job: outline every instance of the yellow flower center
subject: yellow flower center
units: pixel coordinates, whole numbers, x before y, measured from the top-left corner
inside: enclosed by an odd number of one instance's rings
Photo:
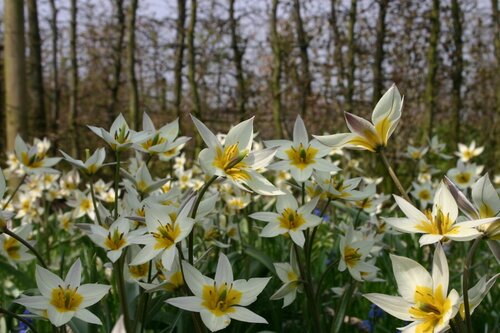
[[[146,263],[139,265],[129,266],[129,271],[132,276],[137,279],[147,276],[149,269],[149,262],[146,262]]]
[[[203,300],[202,305],[215,315],[220,316],[229,313],[236,311],[231,306],[239,304],[242,296],[242,293],[236,290],[232,289],[232,284],[228,286],[227,282],[219,287],[218,288],[214,281],[214,286],[208,285],[203,286],[202,295]]]
[[[297,213],[298,212],[290,208],[286,208],[278,218],[281,227],[287,229],[295,231],[296,230],[306,222],[302,215]]]
[[[450,309],[451,307],[451,301],[443,297],[442,289],[442,285],[439,285],[433,293],[431,288],[422,286],[417,286],[414,294],[415,304],[409,311],[412,317],[423,322],[416,326],[415,332],[422,333],[432,332],[437,325],[442,324],[443,318]]]
[[[158,134],[157,133],[154,137],[142,143],[142,147],[147,150],[153,146],[166,142],[166,138],[162,137]]]
[[[107,237],[104,242],[104,244],[108,249],[113,250],[117,250],[124,246],[126,243],[123,237],[125,235],[122,233],[120,233],[116,228],[113,233],[109,232]]]
[[[177,289],[184,284],[183,276],[181,271],[178,271],[171,275],[171,276],[169,280],[165,285],[165,289],[168,291],[173,291]]]
[[[418,196],[420,200],[424,200],[426,201],[430,200],[431,196],[430,192],[427,190],[423,190],[418,193]]]
[[[292,165],[302,170],[308,166],[312,164],[316,163],[315,158],[316,154],[318,153],[318,149],[312,148],[314,147],[308,146],[306,149],[301,142],[297,148],[293,147],[285,151]]]
[[[468,184],[471,178],[471,174],[468,172],[465,172],[457,174],[455,180],[456,178],[457,183],[462,184]]]
[[[20,244],[15,238],[7,237],[3,244],[3,248],[4,250],[10,258],[15,260],[20,259],[20,254],[19,252],[20,248]]]
[[[344,251],[344,260],[347,265],[351,268],[355,267],[360,260],[362,256],[359,252],[359,248],[353,248],[349,246],[345,246]]]
[[[297,281],[298,279],[298,275],[293,271],[289,271],[287,274],[288,280],[291,281]]]
[[[32,156],[29,156],[28,152],[22,152],[21,155],[22,163],[26,166],[32,168],[38,168],[42,166],[45,155],[43,154],[36,154]]]
[[[92,203],[90,199],[86,199],[85,197],[80,203],[80,209],[85,212],[89,211],[92,207]]]
[[[70,288],[70,286],[63,288],[61,286],[52,290],[50,304],[54,306],[59,312],[66,312],[79,310],[78,309],[83,300],[83,296],[77,292],[79,288]]]
[[[169,224],[162,225],[157,228],[157,232],[152,232],[153,236],[156,240],[156,243],[154,247],[155,250],[160,249],[167,249],[174,245],[177,238],[180,235],[181,231],[180,227],[176,223],[172,224],[168,223]]]
[[[212,165],[224,171],[228,177],[230,177],[234,180],[246,180],[250,179],[249,173],[243,169],[247,167],[247,165],[241,161],[246,157],[247,153],[245,152],[240,152],[237,143],[226,147],[222,151],[218,146],[216,149],[216,156]]]
[[[443,235],[453,233],[458,233],[458,228],[452,226],[454,221],[450,220],[449,215],[445,215],[440,208],[435,217],[430,210],[426,210],[424,213],[429,221],[420,221],[420,224],[417,225],[416,228],[421,231],[428,234],[432,234]]]

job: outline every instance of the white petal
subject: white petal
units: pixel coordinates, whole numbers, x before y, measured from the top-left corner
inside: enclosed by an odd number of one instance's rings
[[[319,136],[313,135],[314,139],[315,138],[321,143],[327,146],[334,148],[342,147],[357,136],[356,134],[348,133],[342,133],[338,134],[328,135],[323,136]]]
[[[101,300],[110,290],[111,286],[107,285],[99,284],[85,284],[78,287],[78,292],[83,296],[83,300],[81,304],[80,303],[80,308],[85,308],[94,304]]]
[[[275,222],[279,216],[278,214],[271,212],[255,212],[257,213],[250,214],[249,217],[256,220],[267,222]]]
[[[241,151],[246,150],[250,150],[253,138],[253,123],[254,117],[251,118],[240,123],[231,128],[227,134],[224,144],[225,147],[230,146],[228,145],[238,144],[238,149]]]
[[[289,234],[294,243],[298,245],[298,246],[302,248],[303,247],[305,242],[305,238],[303,232],[301,231],[289,231]]]
[[[266,324],[268,323],[266,319],[247,309],[243,307],[235,306],[231,308],[236,311],[232,312],[231,313],[230,311],[229,316],[233,319],[245,322],[254,323],[261,323]]]
[[[212,312],[208,311],[201,311],[200,314],[202,320],[206,327],[212,332],[214,332],[223,329],[229,325],[231,320],[229,316],[227,315],[215,316]]]
[[[303,146],[308,146],[308,134],[304,123],[300,115],[297,115],[297,117],[294,125],[293,136],[293,140],[294,146],[298,147],[301,142]]]
[[[227,257],[227,256],[222,253],[220,253],[217,266],[216,272],[215,279],[217,286],[219,286],[225,283],[229,284],[233,282],[233,273],[231,265]]]
[[[37,265],[35,275],[37,285],[40,292],[43,296],[49,299],[53,296],[51,294],[53,289],[57,289],[60,286],[64,286],[64,283],[61,278],[56,275],[48,270]]]
[[[98,325],[102,325],[102,323],[100,319],[94,314],[89,311],[90,310],[84,309],[80,309],[75,313],[75,317],[76,317],[86,322]]]
[[[270,277],[267,278],[252,278],[247,281],[243,280],[238,280],[234,281],[233,285],[234,289],[239,291],[242,293],[242,297],[238,305],[246,306],[254,302],[259,294],[261,293],[271,279]]]
[[[184,296],[186,297],[182,297],[170,298],[165,302],[169,304],[182,309],[185,310],[195,312],[200,312],[204,310],[205,308],[201,305],[202,301],[199,297],[193,296]]]
[[[165,268],[167,271],[171,270],[175,256],[176,258],[177,249],[175,245],[171,245],[168,249],[164,250],[161,257],[162,263]]]
[[[447,294],[449,279],[449,270],[446,257],[444,252],[440,243],[438,243],[435,250],[434,255],[432,269],[433,291],[436,291],[439,285],[443,286],[442,287],[442,296],[444,300]]]
[[[293,209],[291,210],[296,210],[298,209],[298,205],[297,201],[293,195],[289,193],[286,194],[281,196],[277,197],[276,208],[277,212],[281,214],[286,208]]]
[[[287,230],[280,227],[281,226],[277,223],[268,223],[261,231],[260,236],[263,237],[269,238],[278,236],[287,232]]]
[[[49,306],[48,311],[48,317],[50,321],[54,326],[59,327],[65,324],[70,321],[73,316],[74,316],[75,312],[71,311],[65,312],[60,312],[55,308],[53,306]]]
[[[81,262],[79,258],[78,258],[76,262],[72,265],[67,274],[64,282],[66,286],[70,286],[73,288],[80,286],[81,280]]]
[[[161,250],[163,249],[156,249],[155,250],[154,245],[150,245],[148,244],[143,248],[139,251],[130,264],[132,266],[140,265],[145,263],[154,258],[163,251]]]
[[[368,294],[364,294],[363,296],[382,309],[386,312],[390,314],[395,317],[405,321],[412,321],[414,320],[409,312],[411,304],[406,301],[401,297],[385,295],[381,294],[373,293]]]
[[[46,310],[48,307],[49,302],[48,299],[42,296],[21,296],[20,298],[13,301],[14,302],[22,305],[28,308],[30,308],[42,310]]]
[[[213,148],[220,146],[220,144],[217,138],[203,123],[193,116],[191,115],[192,120],[196,127],[200,135],[205,143],[208,147]]]
[[[395,200],[399,207],[407,217],[415,221],[421,222],[422,221],[428,221],[427,217],[419,210],[403,198],[397,195],[393,195],[395,199]]]
[[[186,283],[195,296],[201,297],[202,295],[203,286],[205,285],[205,280],[203,275],[195,268],[187,262],[183,260],[182,265],[184,274],[184,278]]]
[[[394,274],[398,287],[399,294],[408,302],[413,303],[415,290],[420,286],[432,288],[432,279],[430,275],[420,264],[413,260],[408,258],[390,254]]]
[[[420,246],[428,245],[436,243],[443,239],[443,235],[437,234],[425,234],[420,237],[419,242]]]
[[[448,215],[449,219],[453,222],[457,220],[458,214],[458,207],[456,202],[454,198],[451,194],[446,185],[442,181],[439,187],[436,192],[434,199],[433,216],[436,216],[439,208],[446,217]]]
[[[399,231],[409,233],[421,233],[423,232],[415,227],[420,223],[412,219],[406,218],[382,218],[385,222],[391,226]]]

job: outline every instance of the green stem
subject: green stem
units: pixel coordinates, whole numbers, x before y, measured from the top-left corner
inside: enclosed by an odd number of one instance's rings
[[[344,321],[345,312],[348,306],[348,304],[354,291],[356,286],[356,282],[352,278],[349,284],[345,289],[338,307],[334,317],[332,321],[331,332],[336,333],[340,332],[340,329]]]
[[[120,152],[116,150],[116,157],[114,185],[115,198],[114,207],[114,219],[117,220],[118,218],[118,207],[119,197],[118,193],[119,183],[120,161]]]
[[[321,328],[320,315],[315,299],[313,287],[310,278],[310,274],[306,270],[300,257],[299,252],[299,248],[297,244],[293,243],[294,250],[296,258],[298,264],[301,277],[304,281],[304,287],[306,295],[309,305],[309,313],[313,326],[314,332],[322,332]]]
[[[97,201],[95,196],[94,185],[94,180],[92,176],[90,178],[90,188],[91,196],[93,204],[96,217],[100,226],[103,226],[100,216],[99,209],[98,211],[97,205]],[[117,199],[117,197],[115,197],[115,202]],[[116,192],[115,193],[116,195]]]
[[[204,195],[208,189],[211,184],[219,177],[215,175],[208,180],[200,190],[200,191],[197,196],[191,213],[191,218],[194,219],[196,218],[197,211]],[[189,235],[188,240],[188,259],[190,264],[193,264],[194,260],[194,228]]]
[[[400,193],[404,198],[406,200],[411,203],[412,202],[398,178],[396,174],[390,165],[390,164],[383,150],[379,150],[378,153],[385,167],[394,183],[398,189]]]
[[[475,252],[478,247],[480,243],[482,238],[480,237],[475,239],[469,250],[467,254],[466,260],[464,264],[463,275],[463,294],[464,304],[465,320],[468,333],[472,333],[472,324],[471,320],[470,307],[468,293],[470,283],[470,268],[472,267],[472,263]]]
[[[14,197],[15,195],[18,191],[21,186],[24,182],[27,177],[27,174],[24,174],[19,183],[16,187],[14,191],[4,205],[3,204],[2,210],[5,210]]]
[[[21,322],[22,322],[28,326],[33,333],[38,333],[34,326],[32,324],[29,320],[24,318],[21,316],[6,309],[0,308],[0,313],[2,313],[6,315],[14,318]]]
[[[141,295],[141,301],[138,310],[138,314],[141,315],[141,319],[137,321],[135,325],[140,325],[140,333],[143,333],[146,321],[147,312],[147,308],[149,300],[149,293],[145,292]],[[152,278],[152,272],[153,260],[149,261],[148,270],[148,275],[147,282],[151,284]],[[138,331],[135,328],[133,332],[134,332]]]
[[[2,228],[2,232],[17,240],[18,241],[28,248],[37,258],[42,266],[47,269],[47,265],[42,257],[31,244],[17,235],[6,227]]]
[[[130,321],[129,312],[126,294],[125,287],[125,283],[123,273],[123,255],[114,265],[114,269],[117,275],[116,277],[117,279],[118,289],[120,301],[121,308],[124,319],[124,325],[127,332],[132,332],[130,325]]]

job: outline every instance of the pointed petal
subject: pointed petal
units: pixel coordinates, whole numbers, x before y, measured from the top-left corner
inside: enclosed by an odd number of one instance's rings
[[[60,312],[55,308],[53,306],[49,306],[47,311],[48,317],[50,321],[54,326],[59,327],[69,322],[74,315],[76,313],[72,311],[64,312]]]
[[[298,147],[301,143],[304,147],[308,145],[308,134],[304,123],[300,115],[297,115],[297,117],[294,125],[293,136],[293,142],[295,147]]]
[[[225,315],[218,316],[214,315],[211,311],[205,310],[200,312],[200,315],[205,326],[212,332],[214,332],[223,329],[229,325],[231,320],[229,316],[224,314]]]
[[[100,319],[94,314],[88,310],[86,309],[80,309],[75,313],[75,317],[80,319],[86,322],[98,325],[102,325],[102,323]]]
[[[448,217],[452,222],[456,221],[458,214],[458,207],[456,202],[454,198],[451,194],[446,185],[442,181],[439,187],[436,192],[434,199],[433,216],[437,216],[438,209],[440,209],[444,215]]]
[[[220,253],[217,266],[215,278],[216,284],[220,286],[221,285],[225,283],[229,284],[233,282],[233,273],[231,265],[227,257],[227,256],[222,253]]]
[[[405,321],[412,321],[414,320],[410,314],[409,309],[410,311],[411,304],[404,300],[402,297],[385,295],[381,294],[373,293],[368,294],[364,294],[363,296],[379,307],[386,312],[390,314],[395,317]]]
[[[42,296],[22,296],[12,302],[17,303],[26,307],[27,308],[31,308],[35,309],[44,310],[48,308],[49,303],[48,299]]]
[[[66,286],[70,286],[74,288],[80,286],[81,280],[81,262],[79,258],[78,258],[74,264],[72,265],[67,274],[64,282]]]
[[[226,147],[230,145],[237,144],[240,151],[246,150],[250,150],[253,138],[253,123],[254,117],[251,118],[240,123],[230,129],[225,139],[224,146]]]
[[[398,287],[399,294],[409,303],[414,303],[414,295],[418,285],[419,286],[432,288],[432,279],[429,273],[417,262],[411,259],[390,254],[394,274]]]
[[[479,213],[474,206],[460,190],[447,176],[444,176],[444,182],[457,203],[459,208],[465,214],[471,219],[475,219],[479,218]]]
[[[416,208],[410,203],[403,198],[397,195],[393,195],[395,199],[396,202],[401,210],[408,218],[413,220],[417,222],[426,221],[428,221],[427,217],[421,211]]]
[[[211,148],[219,147],[220,143],[215,135],[199,120],[195,117],[191,115],[192,120],[198,131],[203,140],[208,147]]]
[[[195,296],[202,297],[203,292],[202,291],[205,284],[205,280],[203,275],[195,268],[187,262],[183,260],[182,264],[184,275],[184,279],[186,283],[191,291]]]
[[[254,323],[261,323],[266,324],[268,323],[266,319],[247,309],[243,307],[235,306],[231,308],[236,311],[232,312],[231,313],[230,311],[229,316],[233,319],[245,322]]]
[[[445,300],[447,293],[448,289],[449,277],[449,271],[446,257],[442,247],[440,243],[438,243],[435,250],[434,255],[432,269],[433,291],[437,290],[439,285],[443,286],[442,287],[442,296]]]
[[[79,287],[78,291],[84,298],[81,304],[80,303],[80,308],[85,308],[94,304],[100,301],[110,290],[111,286],[107,285],[99,284],[84,284]]]
[[[58,286],[64,286],[64,283],[61,278],[56,275],[48,270],[37,265],[35,275],[37,285],[40,292],[43,296],[49,299],[51,298],[52,290],[58,288]]]
[[[184,310],[195,312],[200,312],[204,310],[205,308],[201,305],[202,301],[199,297],[193,296],[184,296],[186,297],[182,297],[170,298],[165,302],[169,304]]]

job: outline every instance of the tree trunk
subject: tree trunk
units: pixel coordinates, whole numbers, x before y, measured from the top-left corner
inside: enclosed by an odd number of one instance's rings
[[[337,0],[331,0],[330,5],[331,3],[330,23],[332,30],[333,34],[334,46],[334,51],[333,58],[334,62],[338,67],[338,74],[337,78],[339,90],[340,95],[346,95],[344,82],[345,80],[345,68],[343,56],[342,51],[342,40],[341,35],[339,29],[336,8]]]
[[[135,37],[136,21],[136,16],[138,4],[138,0],[132,0],[130,6],[128,18],[128,36],[127,51],[128,67],[127,65],[128,72],[129,98],[129,115],[131,128],[138,130],[141,122],[139,111],[139,101],[137,81],[135,70],[135,55],[136,41]]]
[[[345,99],[345,111],[352,112],[353,108],[354,85],[355,73],[355,28],[357,12],[357,0],[351,0],[351,7],[349,13],[348,36],[348,52],[347,59],[348,63],[347,84],[347,89]]]
[[[386,30],[386,26],[385,19],[389,0],[379,0],[379,10],[377,24],[377,31],[375,51],[375,58],[373,68],[373,85],[372,106],[375,106],[377,102],[378,102],[382,95],[383,85],[384,80],[382,68],[384,57],[384,45]]]
[[[70,57],[71,65],[69,86],[70,86],[70,103],[68,118],[69,131],[71,138],[71,150],[72,156],[76,156],[79,152],[77,118],[78,114],[77,110],[78,96],[78,70],[77,47],[77,0],[71,0],[70,11]]]
[[[282,111],[281,84],[282,62],[283,52],[282,50],[280,37],[278,33],[277,22],[277,15],[279,0],[273,0],[272,4],[271,21],[271,45],[273,53],[274,62],[273,67],[271,87],[273,98],[273,114],[275,130],[275,134],[279,140],[284,137],[283,126]]]
[[[463,47],[462,32],[463,34],[462,23],[463,15],[460,6],[459,0],[452,0],[451,7],[453,26],[453,33],[454,47],[455,47],[452,60],[453,62],[453,68],[452,79],[453,83],[452,92],[452,107],[454,115],[455,145],[458,145],[460,138],[460,131],[461,123],[460,119],[462,104],[461,90],[463,79]]]
[[[492,18],[494,26],[494,43],[496,62],[496,85],[495,90],[496,102],[495,117],[493,117],[494,120],[492,138],[490,148],[492,153],[491,156],[492,165],[496,166],[494,171],[498,172],[499,165],[498,161],[499,157],[498,140],[500,128],[499,120],[500,116],[500,17],[498,5],[498,0],[491,0],[492,6]]]
[[[6,103],[6,141],[8,150],[13,150],[15,145],[15,138],[18,133],[25,136],[26,132],[27,119],[26,98],[25,59],[23,1],[13,0],[4,0],[4,63],[5,81]]]
[[[233,53],[233,59],[235,66],[236,70],[237,92],[237,109],[239,116],[241,122],[246,118],[246,107],[247,97],[246,84],[244,75],[243,64],[243,58],[244,52],[240,49],[239,44],[240,41],[238,36],[237,29],[237,24],[238,24],[234,11],[235,0],[229,0],[229,15],[231,35],[231,46]]]
[[[174,108],[182,128],[182,112],[181,108],[182,96],[182,80],[183,58],[184,51],[185,45],[185,31],[186,9],[186,0],[177,0],[178,8],[177,28],[176,43],[175,59],[174,76]]]
[[[116,43],[113,47],[113,56],[114,60],[113,71],[113,80],[111,85],[111,89],[110,104],[108,105],[107,120],[109,126],[115,117],[117,105],[118,105],[118,95],[121,82],[122,62],[123,45],[125,33],[125,16],[123,6],[123,0],[116,0],[116,12],[118,35],[116,39]]]
[[[308,51],[309,45],[308,38],[304,29],[301,15],[300,0],[294,0],[293,8],[295,21],[296,25],[296,29],[298,45],[300,50],[301,67],[300,88],[300,111],[303,116],[307,113],[307,108],[308,98],[311,94],[311,75],[309,69],[309,62]]]
[[[197,0],[191,0],[190,19],[187,35],[188,59],[188,78],[193,101],[192,100],[193,105],[192,112],[198,119],[202,119],[201,103],[196,79],[196,52],[194,43],[197,15]],[[197,134],[195,136],[196,145],[196,149],[200,149],[202,142],[201,135]]]
[[[440,12],[440,0],[432,0],[432,8],[430,18],[430,35],[429,46],[427,54],[427,58],[428,66],[426,84],[425,101],[427,124],[427,128],[424,132],[423,141],[428,137],[432,137],[433,133],[433,129],[434,115],[436,112],[438,88],[437,76],[438,62],[438,46],[440,30],[440,24],[439,20]]]
[[[50,24],[52,36],[51,40],[52,46],[51,52],[52,52],[51,64],[53,77],[52,80],[52,99],[51,116],[50,120],[51,124],[51,138],[53,142],[54,150],[57,146],[58,135],[60,116],[60,107],[59,103],[60,89],[59,83],[58,52],[58,31],[57,20],[58,10],[56,7],[55,0],[49,0],[50,5],[51,9],[51,15]]]
[[[46,117],[44,95],[41,44],[38,16],[37,0],[27,0],[29,27],[29,77],[29,92],[31,103],[32,112],[31,117],[31,123],[29,127],[37,137],[42,137],[46,135]]]

